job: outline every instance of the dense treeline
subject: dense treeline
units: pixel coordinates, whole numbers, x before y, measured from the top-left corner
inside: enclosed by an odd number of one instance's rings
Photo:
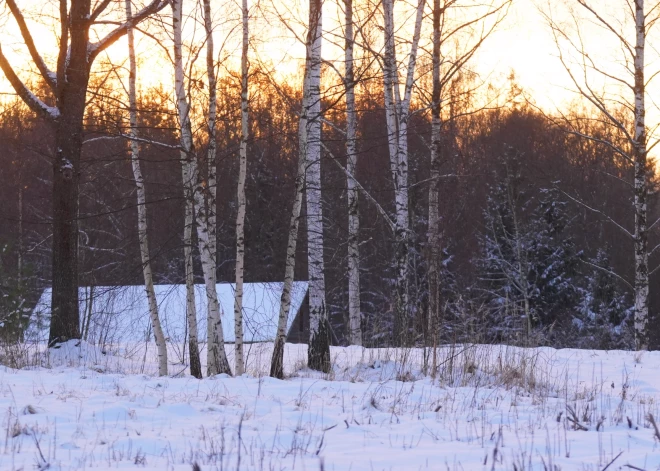
[[[611,348],[633,348],[631,288],[633,277],[628,238],[615,224],[631,229],[632,171],[612,149],[567,133],[549,118],[520,100],[512,81],[510,99],[500,108],[467,114],[452,108],[443,124],[439,203],[441,219],[441,341],[475,340]],[[20,320],[50,280],[51,199],[53,146],[51,128],[17,100],[3,103],[0,136],[3,148],[0,168],[2,268],[3,315]],[[87,110],[80,180],[80,285],[142,284],[135,213],[136,209],[128,143],[126,139],[126,114],[112,90],[97,89],[94,103]],[[248,150],[245,281],[281,281],[286,252],[287,230],[296,176],[300,95],[297,88],[275,83],[264,74],[253,73]],[[357,95],[357,179],[371,197],[360,194],[360,242],[361,304],[364,344],[389,344],[395,315],[392,232],[376,204],[392,215],[394,208],[385,117],[378,83],[369,83]],[[138,115],[141,140],[141,158],[147,193],[152,267],[156,283],[182,283],[184,279],[182,240],[184,214],[176,120],[167,91],[156,89],[139,96]],[[337,130],[345,127],[342,105],[328,101],[323,129],[322,174],[327,302],[333,342],[346,344],[348,335],[346,175],[339,165],[346,165],[343,137]],[[428,186],[437,182],[429,179],[430,114],[414,105],[409,125],[409,186],[411,230],[409,286],[411,313],[407,327],[411,344],[425,342],[428,307]],[[220,281],[234,281],[236,198],[240,128],[240,84],[230,76],[219,79],[217,139],[218,151],[218,239],[217,276]],[[579,120],[585,134],[615,140],[612,129],[596,120]],[[307,248],[304,236],[297,247],[296,279],[307,278]],[[656,181],[650,178],[649,221],[658,218]],[[652,322],[660,300],[652,289],[650,303]],[[202,282],[199,255],[196,251],[195,271]],[[572,109],[573,117],[588,116],[588,110]],[[657,244],[657,228],[651,229],[650,246]],[[651,270],[660,261],[652,251]],[[18,323],[5,323],[6,332]]]

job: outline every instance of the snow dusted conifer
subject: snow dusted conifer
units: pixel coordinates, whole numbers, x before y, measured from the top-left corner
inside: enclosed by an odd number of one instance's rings
[[[614,273],[608,254],[607,248],[600,248],[593,259],[589,260],[586,266],[589,270],[586,276],[586,282],[584,287],[581,291],[582,303],[573,320],[580,336],[577,345],[583,348],[618,349],[630,349],[634,347],[633,315],[634,311],[629,298],[622,289],[622,282]]]
[[[569,316],[579,303],[577,265],[579,258],[574,242],[566,230],[569,221],[566,214],[567,206],[555,189],[541,190],[539,198],[535,198],[523,189],[518,155],[509,153],[502,161],[502,172],[491,189],[484,217],[485,229],[481,239],[482,253],[477,264],[490,309],[490,335],[496,339],[509,337],[522,329],[526,343],[535,327],[550,326],[555,322]],[[530,212],[529,205],[536,205]]]

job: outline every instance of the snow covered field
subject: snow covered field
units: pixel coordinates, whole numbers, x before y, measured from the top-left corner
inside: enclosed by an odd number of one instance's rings
[[[332,348],[334,371],[327,377],[304,369],[306,345],[286,345],[286,381],[265,377],[269,365],[270,344],[253,344],[248,358],[248,375],[239,378],[217,377],[199,381],[188,376],[181,365],[169,366],[174,377],[153,377],[152,352],[128,355],[132,349],[121,349],[122,355],[105,354],[86,344],[75,348],[72,343],[40,360],[45,366],[17,370],[0,366],[0,410],[2,415],[0,470],[52,469],[57,470],[114,469],[191,470],[195,461],[202,470],[609,470],[660,470],[660,445],[649,416],[660,420],[660,353],[534,349],[476,345],[439,348],[435,378],[421,374],[424,353],[420,350]]]

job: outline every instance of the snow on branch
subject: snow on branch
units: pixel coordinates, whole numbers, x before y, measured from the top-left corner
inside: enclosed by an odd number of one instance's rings
[[[60,114],[58,108],[50,106],[46,104],[30,91],[17,75],[5,56],[0,45],[0,67],[18,96],[35,112],[41,116],[53,120],[59,118]]]
[[[18,25],[24,42],[29,52],[31,57],[40,73],[50,87],[54,92],[57,87],[57,83],[56,74],[49,70],[43,59],[37,50],[32,36],[26,23],[24,16],[14,0],[7,0],[6,2],[15,20]]]
[[[169,149],[180,150],[182,149],[180,145],[174,145],[135,136],[131,136],[120,132],[118,135],[100,136],[88,139],[82,143],[85,144],[101,141],[119,139],[125,139],[131,141],[162,147]]]

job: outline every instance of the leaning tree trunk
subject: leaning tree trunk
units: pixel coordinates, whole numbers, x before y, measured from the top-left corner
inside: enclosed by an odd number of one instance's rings
[[[312,36],[309,65],[309,73],[307,111],[307,166],[306,189],[308,246],[308,268],[309,290],[310,330],[308,357],[308,367],[328,373],[330,366],[328,318],[327,317],[323,253],[324,249],[321,181],[321,106],[320,83],[321,79],[322,9],[322,0],[310,0],[310,19],[309,26]]]
[[[242,43],[241,66],[241,132],[239,173],[237,195],[238,207],[236,223],[236,256],[235,279],[235,300],[234,304],[235,328],[235,372],[237,376],[243,374],[245,369],[243,351],[243,321],[242,317],[243,307],[243,292],[245,251],[244,228],[246,208],[246,200],[245,187],[247,167],[247,143],[249,130],[248,125],[249,110],[248,95],[248,47],[249,43],[248,18],[249,13],[247,0],[242,0]]]
[[[347,195],[348,217],[348,277],[349,337],[351,345],[362,345],[361,316],[360,302],[359,247],[359,195],[355,177],[357,160],[356,139],[357,120],[355,106],[354,53],[353,8],[353,0],[345,0],[345,79],[346,101],[346,140],[347,162]]]
[[[647,139],[645,123],[645,54],[646,26],[644,10],[644,0],[635,0],[636,38],[634,68],[634,87],[635,101],[634,106],[635,124],[633,150],[634,162],[634,196],[635,218],[635,281],[634,292],[636,349],[645,351],[648,347],[648,334],[647,330],[649,286],[648,259],[647,198],[648,194],[647,177]]]
[[[306,64],[304,73],[302,107],[299,122],[299,149],[294,198],[288,234],[287,250],[285,264],[285,272],[279,310],[277,335],[276,335],[271,363],[270,376],[282,380],[284,376],[283,365],[284,349],[287,332],[286,331],[288,316],[291,304],[291,293],[293,285],[295,269],[295,258],[305,182],[306,174],[308,149],[308,114],[309,92],[309,62],[312,32],[309,28],[306,49]]]
[[[136,68],[133,28],[129,28],[127,33],[129,56],[129,115],[130,127],[129,132],[131,152],[131,160],[137,195],[138,229],[138,234],[142,268],[149,308],[149,312],[158,352],[158,365],[159,377],[168,375],[167,346],[159,318],[158,307],[154,286],[150,259],[147,230],[147,214],[145,185],[141,170],[139,158],[139,145],[135,138],[137,134]],[[131,0],[125,0],[126,17],[129,22],[132,17]]]
[[[306,171],[307,139],[307,116],[306,111],[308,96],[308,75],[305,71],[302,111],[299,122],[299,148],[298,165],[296,174],[294,199],[289,227],[287,249],[285,264],[285,272],[278,319],[278,327],[271,362],[270,376],[279,379],[284,379],[283,367],[284,347],[287,334],[286,330],[291,301],[291,293],[293,285],[295,268],[295,258],[305,182]]]
[[[232,374],[226,355],[222,330],[222,324],[216,286],[215,241],[210,239],[215,238],[215,229],[209,229],[208,213],[215,213],[206,209],[206,202],[202,193],[204,185],[199,183],[199,171],[193,145],[190,117],[190,106],[186,97],[182,53],[182,0],[172,1],[173,17],[174,58],[176,102],[181,136],[181,159],[188,179],[183,184],[188,186],[188,197],[193,199],[196,212],[197,231],[200,255],[204,277],[208,307],[207,374],[212,375],[223,373]]]

